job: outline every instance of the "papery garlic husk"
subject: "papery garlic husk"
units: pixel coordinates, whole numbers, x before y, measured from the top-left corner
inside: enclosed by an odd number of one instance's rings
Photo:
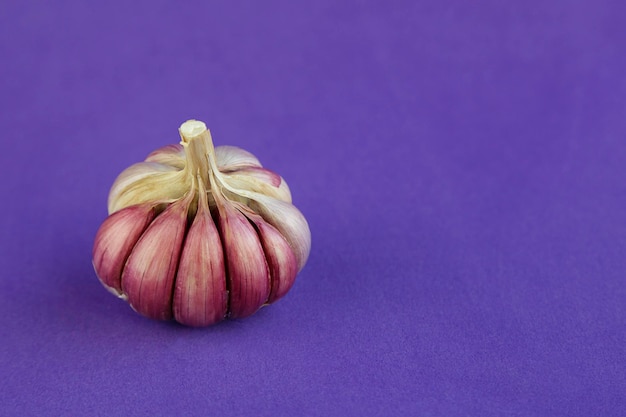
[[[103,285],[117,296],[128,301],[132,308],[144,316],[161,320],[173,319],[187,326],[208,326],[228,318],[242,318],[253,315],[259,308],[281,299],[294,284],[296,276],[305,265],[310,251],[311,239],[309,227],[303,215],[292,203],[291,191],[281,176],[263,167],[257,158],[245,150],[232,146],[213,147],[211,135],[203,122],[189,120],[180,126],[181,144],[165,146],[154,151],[142,162],[132,165],[120,174],[111,188],[108,201],[109,216],[97,232],[93,252],[93,262],[96,273]]]

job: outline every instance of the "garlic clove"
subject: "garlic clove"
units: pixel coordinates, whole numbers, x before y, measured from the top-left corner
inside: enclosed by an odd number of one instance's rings
[[[273,226],[282,234],[293,250],[297,260],[298,268],[298,272],[302,269],[307,261],[311,247],[311,236],[308,224],[301,212],[292,204],[282,201],[257,193],[245,194],[250,200],[248,205],[254,211],[260,214],[264,220]]]
[[[152,162],[167,165],[174,167],[178,169],[183,169],[185,165],[185,156],[183,146],[179,144],[171,144],[162,147],[152,152],[146,157],[145,162]]]
[[[278,188],[282,181],[281,176],[268,169],[257,167],[247,167],[249,168],[244,168],[234,171],[228,175],[232,177],[251,177],[265,184]]]
[[[260,161],[251,153],[245,150],[235,146],[223,145],[214,148],[216,160],[220,171],[226,172],[248,167],[262,167]]]
[[[227,278],[230,299],[229,312],[231,318],[242,318],[252,315],[266,302],[270,293],[270,282],[269,271],[261,243],[255,230],[246,217],[221,196],[216,195],[216,200],[218,211],[218,223],[222,240],[226,262]]]
[[[262,217],[251,212],[248,208],[244,208],[244,214],[255,224],[262,245],[270,272],[271,282],[271,288],[267,303],[270,304],[281,298],[290,290],[294,283],[298,270],[298,265],[296,257],[290,245],[278,230],[265,221]]]
[[[142,204],[128,207],[115,213],[107,218],[100,227],[96,235],[93,251],[93,264],[97,275],[104,286],[117,296],[124,298],[121,286],[121,276],[123,267],[135,244],[141,235],[155,217],[156,211],[154,204]]]
[[[293,286],[298,270],[298,264],[293,250],[285,239],[274,227],[263,221],[256,223],[264,250],[270,271],[271,279],[271,290],[268,298],[267,303],[272,303],[283,297]]]
[[[173,201],[181,198],[189,187],[190,183],[184,171],[181,171],[167,165],[145,162],[133,165],[123,172],[122,172],[114,184],[109,195],[108,208],[110,214],[128,206],[156,201]]]
[[[127,296],[130,304],[137,312],[151,318],[165,320],[172,319],[172,302],[173,286],[186,227],[188,208],[195,193],[191,191],[186,197],[171,204],[150,224],[133,249],[127,261],[122,274],[121,283],[122,289]]]
[[[224,259],[221,240],[209,210],[206,192],[200,181],[200,193],[196,215],[186,237],[179,264],[174,291],[173,309],[174,318],[180,323],[191,326],[207,326],[223,320],[227,314],[228,308],[228,297]]]
[[[264,194],[289,203],[292,201],[290,190],[285,180],[279,175],[268,169],[257,167],[244,168],[224,174],[223,178],[233,187],[253,192]]]
[[[175,168],[170,166],[152,162],[141,162],[132,165],[119,174],[112,186],[108,198],[109,212],[111,213],[118,210],[112,210],[113,206],[118,209],[117,204],[117,200],[121,198],[128,188],[132,187],[135,182],[144,180],[150,177],[157,177],[157,182],[162,174],[169,174],[179,171]]]

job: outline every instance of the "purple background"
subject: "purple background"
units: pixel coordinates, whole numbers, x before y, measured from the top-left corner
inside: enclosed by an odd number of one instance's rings
[[[3,139],[0,220],[0,415],[5,416],[54,415],[229,415],[626,416],[626,36],[623,1],[334,1],[296,2],[287,0],[238,2],[0,2],[0,131]],[[200,330],[145,320],[104,290],[93,273],[90,259],[93,236],[106,215],[107,191],[118,173],[159,146],[178,142],[177,126],[190,117],[207,121],[216,143],[242,146],[288,180],[296,204],[309,220],[314,241],[310,260],[287,298],[250,318]]]

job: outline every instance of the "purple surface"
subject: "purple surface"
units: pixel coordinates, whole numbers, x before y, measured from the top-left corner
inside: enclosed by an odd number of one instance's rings
[[[212,415],[626,416],[626,35],[622,3],[615,1],[469,1],[339,2],[330,0],[311,2],[105,2],[0,3],[0,126],[3,139],[0,220],[0,416],[87,415],[97,416]],[[287,298],[251,318],[201,330],[148,321],[109,294],[95,278],[90,259],[93,236],[106,215],[106,197],[115,175],[159,146],[178,141],[177,127],[189,117],[207,121],[216,143],[242,146],[289,181],[296,204],[309,220],[313,237],[312,255]]]

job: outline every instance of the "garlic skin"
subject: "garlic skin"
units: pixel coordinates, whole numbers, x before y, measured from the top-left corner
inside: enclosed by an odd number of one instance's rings
[[[93,264],[97,275],[104,286],[117,296],[128,301],[132,308],[146,317],[162,320],[173,319],[185,325],[198,327],[211,325],[227,318],[243,318],[252,315],[261,307],[272,303],[283,297],[293,285],[297,274],[307,261],[311,245],[310,230],[305,218],[292,203],[291,191],[281,176],[263,167],[257,158],[245,150],[232,146],[213,147],[211,135],[202,121],[190,120],[180,126],[181,144],[164,146],[150,153],[145,160],[129,167],[118,176],[111,188],[108,200],[109,216],[97,231],[93,251]]]

